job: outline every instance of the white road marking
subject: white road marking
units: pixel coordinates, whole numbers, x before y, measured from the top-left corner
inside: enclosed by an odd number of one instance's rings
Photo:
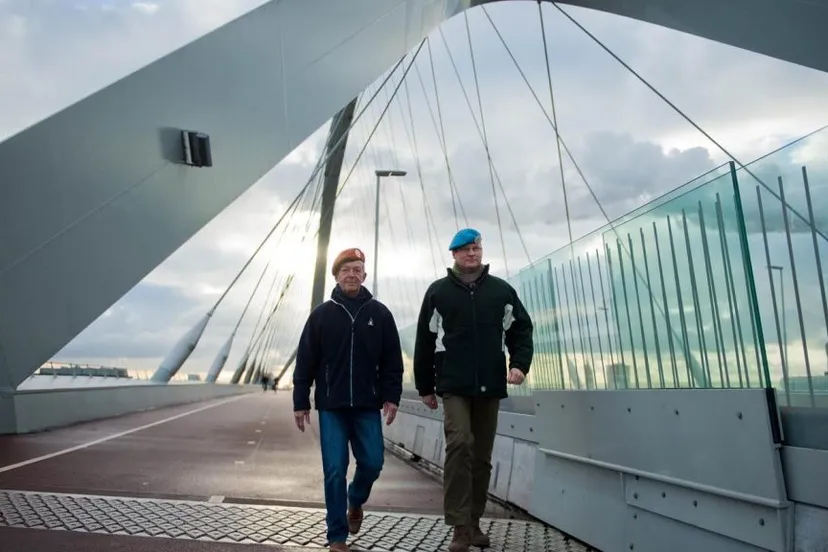
[[[225,497],[220,495],[212,495],[208,500],[209,503],[221,503],[223,502]]]
[[[22,467],[80,450],[131,434],[146,429],[153,427],[206,410],[246,397],[248,395],[240,395],[217,403],[201,407],[161,420],[125,431],[72,447],[6,466],[0,467],[0,473],[11,471]]]

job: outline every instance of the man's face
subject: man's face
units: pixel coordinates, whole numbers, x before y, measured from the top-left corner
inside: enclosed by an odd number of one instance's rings
[[[479,244],[470,244],[457,249],[453,253],[453,257],[457,265],[462,269],[472,270],[482,266],[482,246]]]
[[[353,261],[342,264],[337,274],[336,279],[337,284],[341,287],[344,292],[353,294],[359,291],[360,287],[365,280],[366,276],[363,262],[359,261]]]

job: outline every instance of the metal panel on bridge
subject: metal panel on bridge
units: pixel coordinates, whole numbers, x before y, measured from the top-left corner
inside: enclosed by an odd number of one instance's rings
[[[779,453],[778,420],[773,419],[765,390],[641,390],[623,391],[552,391],[536,393],[539,440],[532,513],[566,532],[587,537],[591,544],[606,550],[618,549],[618,543],[628,543],[633,550],[713,550],[730,551],[753,550],[789,550],[792,534],[792,507],[786,495]]]

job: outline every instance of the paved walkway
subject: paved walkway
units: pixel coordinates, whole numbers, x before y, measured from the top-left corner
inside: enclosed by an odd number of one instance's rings
[[[40,550],[212,552],[256,552],[325,547],[325,529],[321,462],[316,420],[303,435],[293,426],[289,395],[269,392],[145,412],[33,435],[0,437],[0,551]],[[382,476],[374,487],[362,533],[355,540],[356,549],[437,552],[447,544],[448,532],[440,517],[442,497],[439,483],[388,453]],[[487,512],[487,526],[492,533],[495,550],[546,552],[584,550],[547,526],[522,519],[512,519],[508,512],[492,503]]]

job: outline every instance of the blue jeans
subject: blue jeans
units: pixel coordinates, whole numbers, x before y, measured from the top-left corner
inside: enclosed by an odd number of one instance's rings
[[[338,410],[319,410],[319,422],[324,478],[324,484],[326,508],[327,536],[329,542],[346,542],[348,535],[347,509],[349,505],[353,508],[359,508],[367,501],[374,483],[378,478],[383,467],[384,455],[381,414],[379,410],[338,409]],[[356,469],[353,482],[347,486],[347,474],[349,462],[349,441],[356,461]]]

